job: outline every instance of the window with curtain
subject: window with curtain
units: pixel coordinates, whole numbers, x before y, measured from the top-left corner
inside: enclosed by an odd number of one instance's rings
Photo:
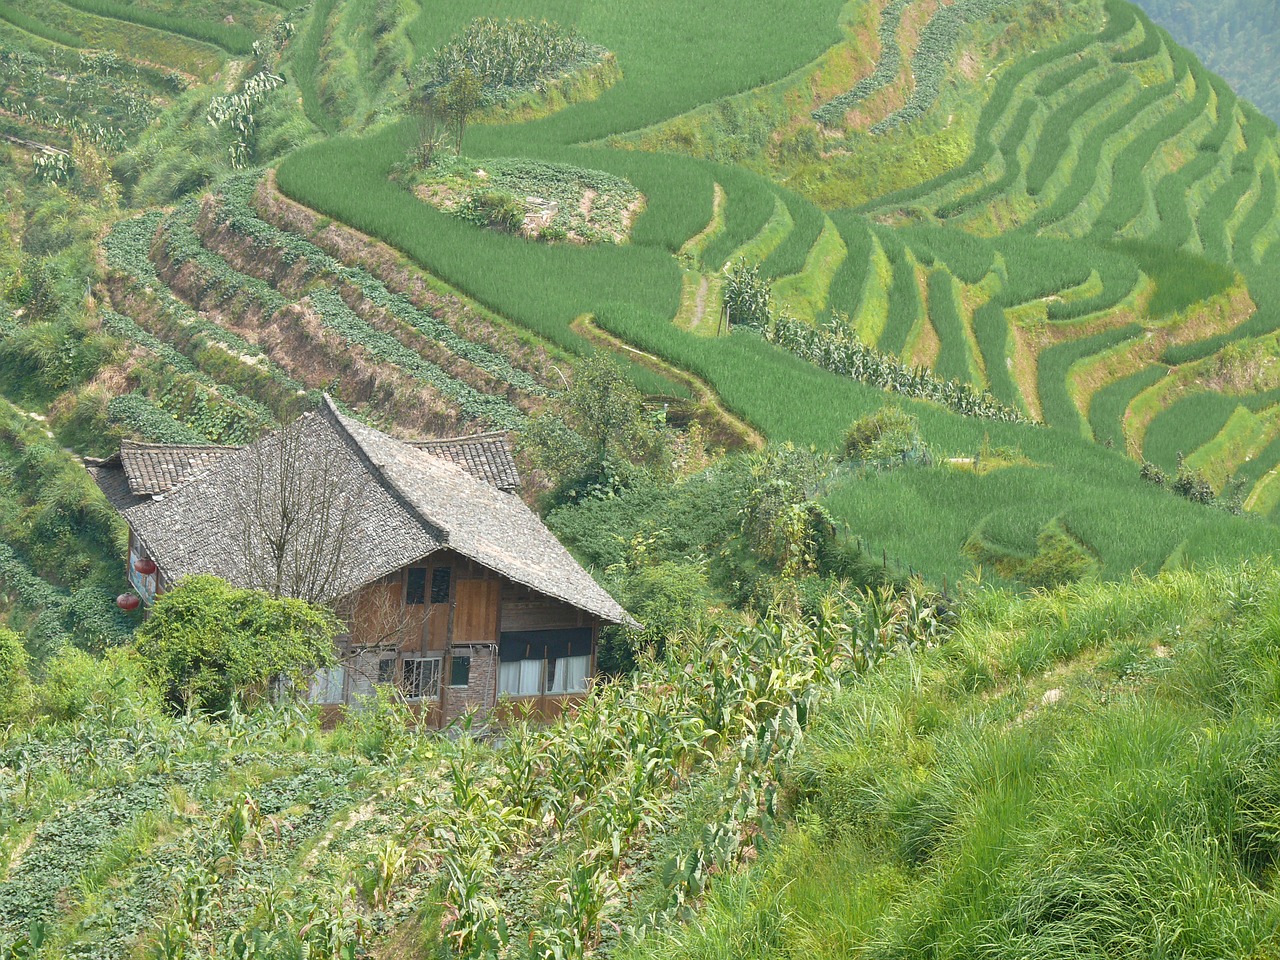
[[[590,665],[590,655],[564,657],[548,662],[547,671],[548,680],[547,693],[556,695],[579,693],[585,691]]]
[[[345,676],[345,667],[340,665],[316,670],[312,676],[308,693],[309,703],[330,704],[343,702],[343,696]]]
[[[525,659],[501,662],[499,670],[499,693],[511,696],[535,696],[542,694],[542,683],[545,661],[538,659]]]

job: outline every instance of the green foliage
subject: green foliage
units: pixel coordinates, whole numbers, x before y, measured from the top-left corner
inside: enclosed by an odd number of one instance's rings
[[[235,588],[212,576],[190,577],[157,599],[151,613],[136,635],[136,649],[165,693],[167,701],[176,709],[225,713],[234,703],[255,704],[267,695],[269,684],[278,677],[302,686],[309,668],[330,664],[333,659],[333,640],[340,626],[329,612],[294,599],[272,597],[257,591]]]
[[[604,50],[589,43],[573,28],[544,20],[479,18],[470,23],[461,34],[434,52],[425,69],[425,83],[433,87],[446,89],[466,72],[471,72],[489,99],[500,99],[514,92],[580,67],[600,58]]]
[[[731,328],[736,325],[764,332],[770,328],[772,315],[772,295],[769,282],[761,275],[760,264],[748,264],[740,260],[726,268],[722,293],[723,303],[722,308]]]
[[[608,627],[602,632],[597,660],[600,669],[608,673],[630,672],[644,657],[663,658],[668,638],[695,631],[706,617],[711,594],[706,573],[702,566],[688,561],[665,560],[654,563],[620,564],[605,571],[612,594],[643,627],[635,631],[620,627]]]
[[[1263,826],[1280,803],[1271,769],[1279,744],[1267,716],[1276,669],[1274,571],[1248,568],[1104,585],[1089,584],[1021,599],[979,591],[945,648],[887,663],[866,683],[840,694],[809,729],[787,785],[795,791],[794,813],[761,857],[746,871],[716,878],[694,922],[668,929],[620,952],[628,960],[731,955],[756,960],[801,952],[824,960],[867,951],[890,957],[1026,956],[1073,958],[1123,952],[1157,953],[1173,940],[1184,957],[1267,954],[1276,944],[1266,887],[1273,865],[1276,838]]]
[[[0,687],[7,692],[0,704],[0,723],[22,716],[29,707],[30,685],[28,670],[29,657],[20,635],[11,630],[0,628]]]
[[[74,721],[94,709],[110,709],[126,703],[155,706],[156,695],[142,663],[129,649],[113,650],[100,658],[68,645],[42,665],[40,682],[35,690],[35,708],[39,715],[56,723]]]
[[[892,465],[900,463],[915,462],[928,465],[930,459],[922,438],[917,417],[899,407],[888,404],[876,412],[858,419],[850,427],[844,441],[844,454],[847,459],[870,465]]]
[[[660,473],[669,468],[670,454],[659,420],[645,410],[641,395],[612,358],[597,353],[583,360],[576,368],[573,381],[553,407],[528,420],[519,440],[521,450],[535,468],[547,475],[556,490],[556,499],[607,494],[614,486],[625,482],[631,465]]]
[[[88,13],[141,25],[211,43],[233,54],[246,55],[252,53],[255,35],[249,27],[239,24],[228,24],[215,20],[161,13],[136,3],[123,3],[112,0],[63,0],[70,6]]]
[[[511,233],[518,232],[523,225],[525,217],[525,209],[522,203],[509,193],[494,189],[477,191],[469,196],[458,208],[457,215],[462,219],[481,227],[491,227]]]

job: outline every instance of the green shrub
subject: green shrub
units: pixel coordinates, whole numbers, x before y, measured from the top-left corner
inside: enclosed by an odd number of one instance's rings
[[[34,691],[36,713],[56,722],[75,720],[92,707],[129,701],[155,705],[155,695],[136,656],[128,649],[114,649],[99,659],[72,646],[65,646],[44,665],[42,679]]]
[[[621,573],[612,583],[612,593],[644,628],[636,632],[619,627],[606,628],[602,633],[599,657],[600,669],[612,673],[632,671],[642,656],[649,654],[661,659],[667,639],[697,623],[707,610],[709,591],[706,573],[702,565],[681,561],[666,561]]]
[[[264,698],[273,679],[284,678],[299,686],[304,685],[308,668],[333,662],[333,640],[340,626],[331,612],[295,599],[273,597],[259,591],[237,588],[216,577],[203,575],[186,578],[174,590],[159,597],[149,618],[137,632],[136,647],[172,707],[185,710],[195,708],[217,713],[227,711],[236,697],[248,707]]]
[[[20,636],[11,630],[0,628],[0,687],[5,693],[0,699],[0,722],[20,717],[26,711],[30,695],[30,682],[27,672],[28,656]]]
[[[845,437],[844,450],[846,459],[866,463],[888,464],[908,461],[928,462],[928,454],[923,442],[917,418],[900,407],[889,405],[854,422]]]
[[[485,190],[473,194],[458,210],[459,217],[478,226],[489,227],[510,232],[517,232],[523,225],[525,214],[524,206],[517,198],[504,192],[495,190]]]

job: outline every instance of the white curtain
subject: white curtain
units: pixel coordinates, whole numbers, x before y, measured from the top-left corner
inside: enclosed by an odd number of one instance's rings
[[[513,696],[533,696],[541,693],[544,661],[539,660],[502,661],[499,670],[499,693]]]
[[[313,703],[328,704],[342,703],[345,675],[345,667],[338,665],[331,667],[316,670],[312,677],[308,694],[309,701]]]
[[[548,688],[549,694],[566,694],[583,692],[586,688],[586,681],[590,664],[590,656],[578,656],[574,657],[559,658],[555,662],[554,677]]]

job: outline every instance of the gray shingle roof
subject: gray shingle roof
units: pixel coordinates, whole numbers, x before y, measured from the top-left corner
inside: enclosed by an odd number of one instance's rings
[[[132,493],[143,495],[162,494],[172,489],[188,477],[211,466],[237,447],[205,445],[172,445],[141,443],[125,439],[121,445],[119,456]]]
[[[519,474],[505,434],[500,431],[466,437],[420,441],[408,441],[409,445],[451,462],[465,470],[473,476],[509,493],[517,491],[520,484]]]
[[[289,474],[323,470],[330,503],[345,498],[352,503],[340,571],[325,592],[330,601],[349,594],[361,586],[447,547],[518,583],[611,622],[634,624],[628,614],[574,559],[524,503],[438,455],[433,448],[400,441],[345,416],[328,400],[323,408],[245,448],[217,448],[222,454],[200,458],[179,453],[173,462],[199,463],[200,469],[189,469],[186,480],[153,497],[138,496],[122,455],[89,465],[91,473],[158,564],[167,584],[194,573],[213,573],[235,583],[251,584],[258,567],[245,557],[261,553],[246,546],[245,532],[254,497],[247,496],[248,478],[266,475],[268,484],[281,480],[272,464],[284,459],[283,450],[302,460]]]

